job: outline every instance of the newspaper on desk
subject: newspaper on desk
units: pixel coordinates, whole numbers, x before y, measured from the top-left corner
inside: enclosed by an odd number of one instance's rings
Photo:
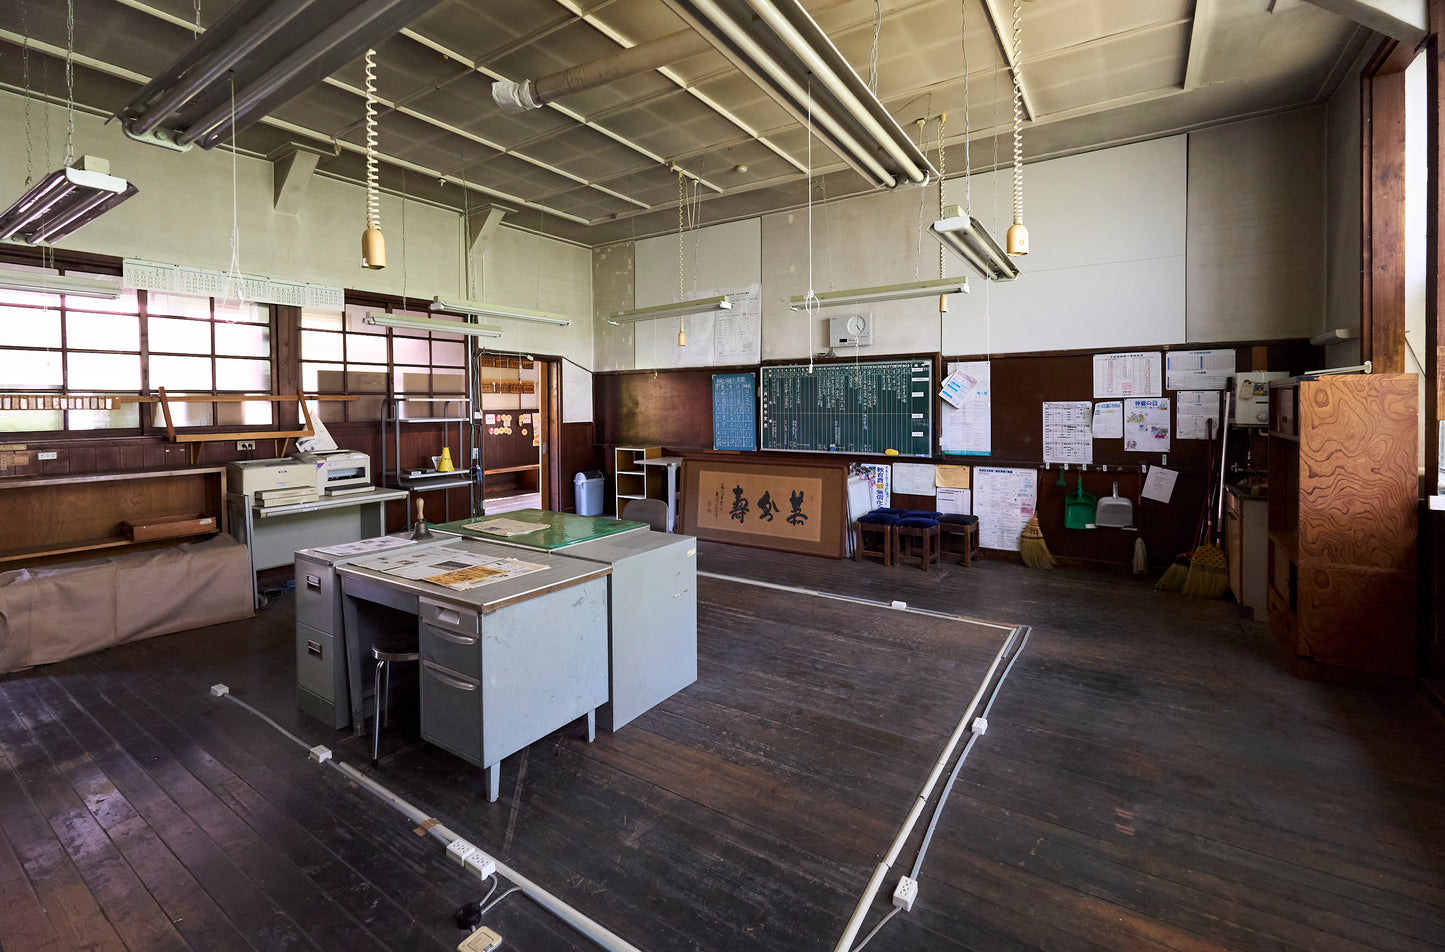
[[[478,554],[461,549],[442,546],[377,555],[356,560],[351,565],[408,579],[426,581],[456,590],[465,590],[546,569],[546,565],[527,562],[514,558]]]
[[[499,536],[515,536],[545,530],[549,527],[546,523],[538,522],[530,522],[509,518],[499,517],[466,524],[463,528]]]
[[[341,557],[356,556],[387,549],[395,548],[412,544],[411,540],[405,537],[389,536],[383,536],[325,547],[319,547],[314,550],[319,553]]]

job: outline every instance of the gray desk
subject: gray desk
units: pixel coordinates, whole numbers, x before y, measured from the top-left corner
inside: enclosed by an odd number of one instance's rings
[[[528,551],[524,560],[546,565],[545,570],[463,591],[380,573],[344,561],[334,567],[342,598],[344,641],[352,725],[363,725],[368,681],[361,672],[377,633],[401,623],[419,625],[422,737],[487,770],[490,801],[499,798],[499,761],[579,717],[586,717],[589,742],[595,734],[595,710],[607,701],[607,565],[548,553]],[[436,543],[488,555],[518,557],[518,550],[480,541],[445,538]]]
[[[308,547],[327,546],[383,535],[384,529],[384,505],[387,501],[408,499],[406,490],[376,488],[368,492],[320,497],[300,503],[268,507],[255,506],[250,496],[229,492],[226,497],[231,531],[238,540],[247,544],[250,554],[254,606],[258,609],[264,607],[255,583],[255,575],[259,570],[292,564],[295,551]]]

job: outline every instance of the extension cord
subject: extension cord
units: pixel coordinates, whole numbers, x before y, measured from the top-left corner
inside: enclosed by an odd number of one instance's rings
[[[488,927],[480,927],[461,942],[457,947],[458,952],[491,952],[499,947],[502,943],[502,938],[498,933]]]
[[[913,904],[916,899],[918,890],[918,881],[906,875],[901,877],[892,898],[892,905],[904,911],[911,911]]]

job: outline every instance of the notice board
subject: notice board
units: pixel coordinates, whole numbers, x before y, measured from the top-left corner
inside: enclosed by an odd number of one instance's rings
[[[735,451],[752,451],[757,449],[757,416],[756,375],[752,373],[733,373],[712,375],[713,446],[714,450]]]
[[[933,456],[934,365],[931,359],[763,366],[761,370],[761,428],[763,449],[799,452],[880,454],[892,449],[902,456]]]

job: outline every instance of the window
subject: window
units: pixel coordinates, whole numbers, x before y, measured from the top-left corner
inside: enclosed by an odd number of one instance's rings
[[[308,393],[353,395],[361,398],[354,402],[320,402],[321,418],[326,422],[380,420],[383,402],[388,395],[463,399],[466,392],[466,337],[450,333],[374,326],[362,321],[371,312],[432,319],[429,313],[404,310],[396,307],[348,304],[344,311],[303,310],[301,318],[301,384]],[[403,412],[411,416],[442,416],[442,404],[405,403]],[[447,407],[446,414],[456,415],[457,407]]]
[[[206,298],[124,290],[117,301],[0,289],[0,392],[28,394],[64,394],[70,397],[144,395],[164,386],[169,395],[270,394],[272,380],[272,315],[269,306],[218,302]],[[98,399],[95,406],[82,409],[25,409],[0,412],[0,432],[141,431],[163,425],[161,413],[143,413],[138,403],[123,403],[112,409],[102,407]],[[186,426],[273,426],[274,405],[264,402],[237,403],[176,403],[171,406],[174,423]],[[67,276],[108,278],[67,268]],[[4,265],[13,270],[43,271],[48,270]]]

